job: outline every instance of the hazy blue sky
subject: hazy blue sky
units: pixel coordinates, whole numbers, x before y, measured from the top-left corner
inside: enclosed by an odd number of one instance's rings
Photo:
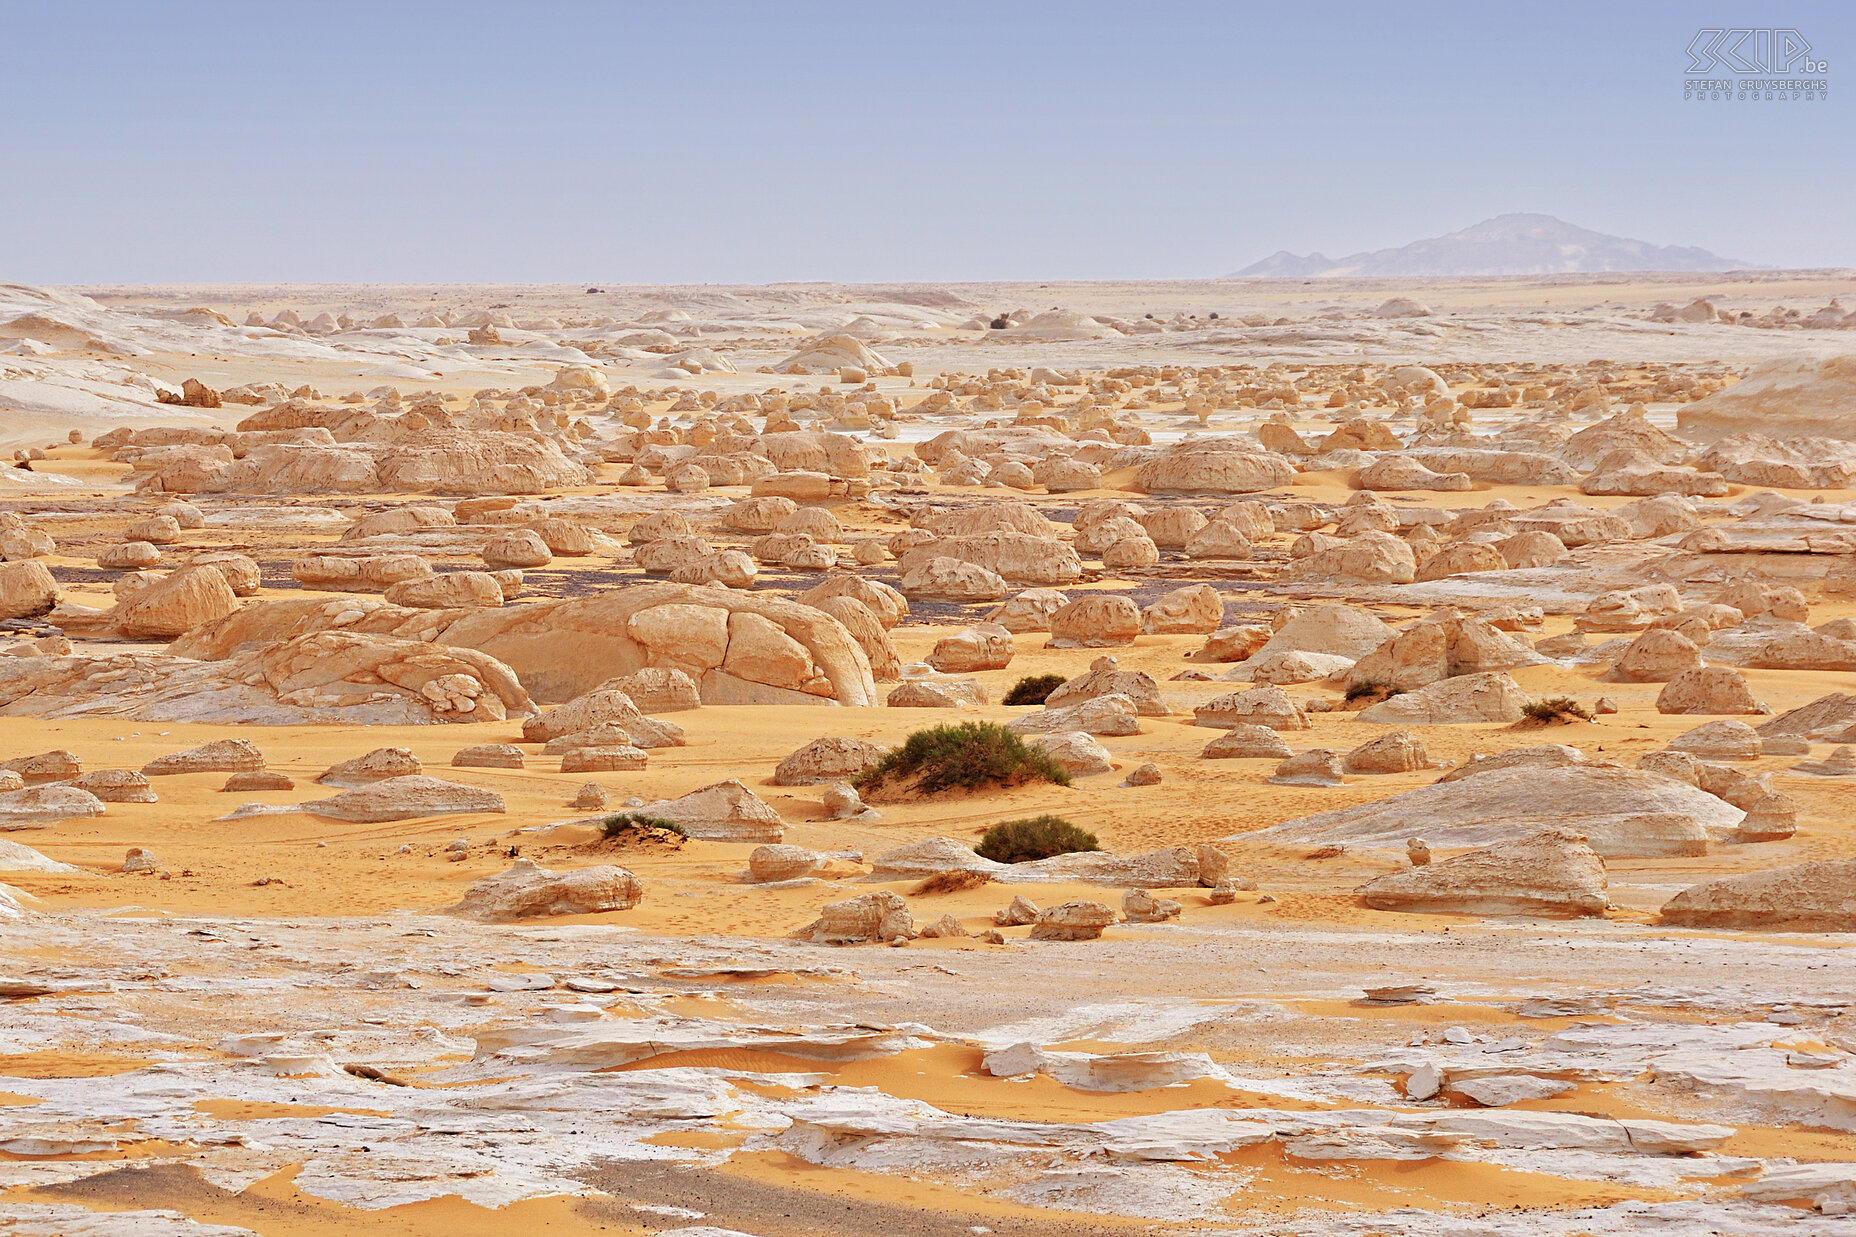
[[[0,3],[0,278],[45,283],[265,281],[763,282],[789,280],[1184,277],[1224,274],[1278,249],[1341,253],[1408,242],[1510,211],[1542,211],[1594,229],[1776,265],[1856,265],[1856,4],[1296,3],[675,4],[423,3]],[[1829,65],[1829,102],[1684,103],[1685,48],[1702,25],[1797,27]]]

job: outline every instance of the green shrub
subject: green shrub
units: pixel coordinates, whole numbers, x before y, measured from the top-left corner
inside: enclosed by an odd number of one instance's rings
[[[1043,674],[1023,677],[1010,688],[1003,698],[1002,703],[1009,706],[1043,705],[1053,691],[1067,681],[1062,674]]]
[[[999,723],[967,722],[913,732],[900,747],[891,749],[878,764],[851,779],[856,787],[878,786],[890,780],[914,779],[915,788],[927,794],[959,788],[972,791],[990,783],[1010,786],[1038,779],[1068,786],[1071,776],[1047,754],[1026,744],[1022,738]]]
[[[1032,818],[1005,822],[989,828],[974,849],[982,857],[997,862],[1011,864],[1038,860],[1069,853],[1098,851],[1099,847],[1094,835],[1057,815],[1045,814]]]
[[[1561,696],[1533,701],[1524,706],[1523,711],[1529,719],[1545,722],[1551,722],[1562,718],[1590,721],[1593,715],[1591,711],[1570,697]]]
[[[656,833],[666,833],[687,839],[687,831],[681,823],[675,821],[634,812],[626,812],[606,817],[600,822],[603,836],[608,839],[628,837],[644,837]]]

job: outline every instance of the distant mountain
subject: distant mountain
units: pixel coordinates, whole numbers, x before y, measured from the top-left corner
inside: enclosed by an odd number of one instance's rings
[[[1407,245],[1330,259],[1317,252],[1302,256],[1281,251],[1235,273],[1231,278],[1284,278],[1506,276],[1629,271],[1717,271],[1760,268],[1754,264],[1721,257],[1696,247],[1665,246],[1594,232],[1543,214],[1504,214],[1447,235],[1415,241]]]

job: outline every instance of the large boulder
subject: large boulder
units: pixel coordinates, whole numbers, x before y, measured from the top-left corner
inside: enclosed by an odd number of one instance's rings
[[[433,574],[431,564],[416,553],[362,556],[316,555],[296,560],[291,567],[292,578],[306,588],[329,591],[378,592],[400,582],[428,577]]]
[[[1011,585],[1052,586],[1072,583],[1081,577],[1082,565],[1074,547],[1053,537],[1041,537],[1018,532],[1000,531],[969,535],[945,536],[919,548],[905,552],[900,559],[900,569],[906,576],[918,565],[936,558],[951,558],[992,572]]]
[[[161,756],[143,766],[141,772],[147,776],[170,775],[207,772],[242,772],[264,769],[266,761],[262,751],[249,741],[241,739],[221,739],[190,749]]]
[[[674,821],[683,827],[690,837],[711,841],[774,843],[782,841],[784,834],[783,822],[778,813],[740,781],[730,778],[701,788],[678,798],[648,803],[637,810],[641,815]]]
[[[1660,714],[1766,714],[1772,710],[1755,698],[1745,677],[1731,667],[1713,666],[1687,669],[1671,677],[1657,697],[1656,706]],[[1639,641],[1657,633],[1653,630]]]
[[[1096,658],[1088,672],[1066,681],[1051,691],[1044,701],[1046,707],[1059,707],[1074,704],[1092,698],[1116,694],[1125,696],[1133,702],[1137,713],[1144,716],[1166,716],[1170,711],[1160,697],[1157,682],[1144,672],[1119,670],[1115,657],[1103,656]]]
[[[384,598],[389,604],[421,609],[443,609],[481,607],[500,607],[505,603],[502,587],[496,576],[487,572],[461,571],[432,575],[400,581],[385,589]]]
[[[172,639],[205,624],[223,619],[241,605],[222,573],[210,566],[187,566],[176,571],[155,584],[134,593],[118,604],[110,614],[118,634],[127,639]]]
[[[899,895],[889,891],[878,891],[822,906],[819,919],[794,934],[795,938],[816,943],[842,945],[888,941],[911,938],[915,935],[914,922],[906,903]]]
[[[1422,620],[1393,635],[1380,646],[1357,661],[1347,673],[1345,681],[1349,687],[1374,685],[1410,692],[1454,677],[1489,673],[1543,663],[1547,660],[1523,641],[1478,618],[1450,617]]]
[[[1483,915],[1566,916],[1601,915],[1607,907],[1605,865],[1580,834],[1567,829],[1551,829],[1523,839],[1502,843],[1439,862],[1389,873],[1366,883],[1357,891],[1367,906],[1380,910]]]
[[[1093,735],[1124,736],[1141,733],[1135,703],[1128,697],[1117,693],[1083,699],[1077,703],[1040,709],[1009,722],[1009,729],[1018,734],[1042,734],[1078,731]]]
[[[56,605],[63,594],[47,565],[32,558],[16,563],[0,564],[0,619],[35,619]]]
[[[1215,493],[1253,493],[1290,485],[1294,476],[1294,467],[1287,459],[1233,439],[1203,438],[1176,445],[1138,468],[1133,487],[1148,494],[1188,492]]]
[[[438,636],[444,644],[482,650],[513,669],[530,692],[544,700],[570,699],[612,678],[650,665],[682,670],[698,683],[705,704],[817,704],[874,705],[878,699],[869,659],[842,624],[819,609],[785,599],[732,589],[672,584],[649,584],[572,599],[552,600],[463,613]]]
[[[339,629],[312,631],[234,661],[231,672],[242,682],[263,684],[282,703],[313,712],[328,712],[327,720],[410,724],[501,721],[513,714],[531,713],[535,705],[509,666],[480,651]]]
[[[1356,660],[1372,652],[1395,634],[1392,629],[1364,608],[1342,604],[1316,604],[1301,608],[1287,619],[1252,657],[1262,657],[1281,652],[1298,652],[1328,654]]]
[[[1014,654],[1012,634],[1003,627],[992,623],[963,629],[938,640],[927,659],[928,664],[938,672],[946,674],[962,674],[1007,668]]]
[[[1652,628],[1634,640],[1612,668],[1612,677],[1624,682],[1666,682],[1702,667],[1702,656],[1699,648],[1693,641],[1673,630],[1665,628]],[[1671,709],[1666,712],[1687,712],[1687,709]]]
[[[1776,359],[1757,365],[1737,383],[1703,399],[1683,405],[1677,412],[1677,432],[1689,441],[1706,442],[1754,429],[1776,437],[1813,436],[1845,440],[1856,439],[1856,427],[1848,413],[1856,403],[1856,354],[1848,353],[1823,359],[1803,355]]]
[[[876,765],[887,754],[887,749],[877,744],[847,737],[822,736],[797,749],[780,762],[773,775],[774,785],[797,786],[833,783],[846,780]]]
[[[422,775],[403,775],[372,782],[328,798],[302,803],[301,810],[317,816],[357,823],[375,823],[453,814],[502,813],[507,810],[503,797],[493,792]]]
[[[546,869],[527,859],[518,859],[507,871],[474,881],[458,904],[449,909],[452,914],[485,922],[504,922],[549,916],[598,914],[629,909],[641,900],[644,889],[636,876],[621,867],[602,865],[564,872]]]
[[[1306,555],[1293,562],[1287,575],[1289,580],[1354,584],[1401,584],[1413,582],[1417,568],[1416,557],[1410,545],[1390,533],[1368,530],[1341,544]]]
[[[1047,908],[1040,912],[1032,926],[1031,939],[1043,941],[1077,941],[1098,939],[1106,928],[1118,922],[1119,916],[1112,907],[1096,901],[1071,901]]]
[[[1268,684],[1217,697],[1195,708],[1195,726],[1228,729],[1249,725],[1257,725],[1280,731],[1310,729],[1312,725],[1304,711],[1278,687]]]
[[[988,568],[947,555],[917,555],[902,571],[898,584],[904,595],[913,599],[941,599],[958,602],[975,602],[996,600],[1006,595],[1010,588],[1003,577]]]
[[[1723,878],[1688,887],[1664,905],[1661,912],[1664,923],[1690,927],[1847,933],[1856,931],[1856,860],[1812,862]]]
[[[332,766],[316,779],[319,784],[343,787],[357,787],[395,777],[418,775],[423,773],[423,764],[410,749],[402,747],[384,747]]]
[[[1051,614],[1049,647],[1061,648],[1080,647],[1107,647],[1131,644],[1141,628],[1140,610],[1131,599],[1120,595],[1089,594],[1068,602]]]
[[[1224,599],[1211,585],[1200,584],[1179,588],[1161,596],[1142,610],[1142,629],[1151,634],[1209,634],[1218,630],[1223,623]]]
[[[1399,725],[1445,725],[1481,722],[1514,722],[1520,720],[1529,701],[1525,692],[1506,673],[1490,672],[1453,677],[1392,697],[1359,712],[1360,721]]]

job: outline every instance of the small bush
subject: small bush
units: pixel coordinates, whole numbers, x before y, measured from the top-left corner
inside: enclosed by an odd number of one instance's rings
[[[1363,680],[1349,685],[1345,692],[1345,700],[1350,703],[1363,701],[1378,702],[1403,693],[1403,689],[1377,680]]]
[[[989,828],[975,847],[976,854],[996,862],[1012,864],[1038,860],[1069,853],[1098,851],[1099,847],[1095,835],[1058,816],[1046,814],[1034,818],[1005,822]]]
[[[1523,710],[1528,718],[1542,722],[1552,722],[1560,719],[1590,721],[1593,715],[1590,710],[1570,697],[1562,696],[1533,701],[1526,705]]]
[[[915,788],[925,794],[955,789],[975,790],[988,784],[1012,786],[1036,779],[1068,786],[1071,780],[1068,772],[1042,751],[1031,747],[1018,735],[998,723],[966,722],[953,725],[942,725],[912,733],[901,746],[890,750],[878,764],[851,779],[857,787],[878,786],[890,779],[915,779]]]
[[[1043,705],[1053,691],[1067,681],[1062,674],[1043,674],[1023,677],[1010,688],[1003,698],[1002,703],[1009,706]]]
[[[989,873],[965,869],[953,869],[934,874],[923,880],[910,891],[911,896],[930,896],[958,893],[980,887],[991,882],[992,878]]]
[[[674,835],[679,838],[687,838],[687,831],[681,823],[675,821],[634,812],[627,812],[606,817],[600,822],[603,836],[607,839],[636,838],[648,837],[660,833]]]

